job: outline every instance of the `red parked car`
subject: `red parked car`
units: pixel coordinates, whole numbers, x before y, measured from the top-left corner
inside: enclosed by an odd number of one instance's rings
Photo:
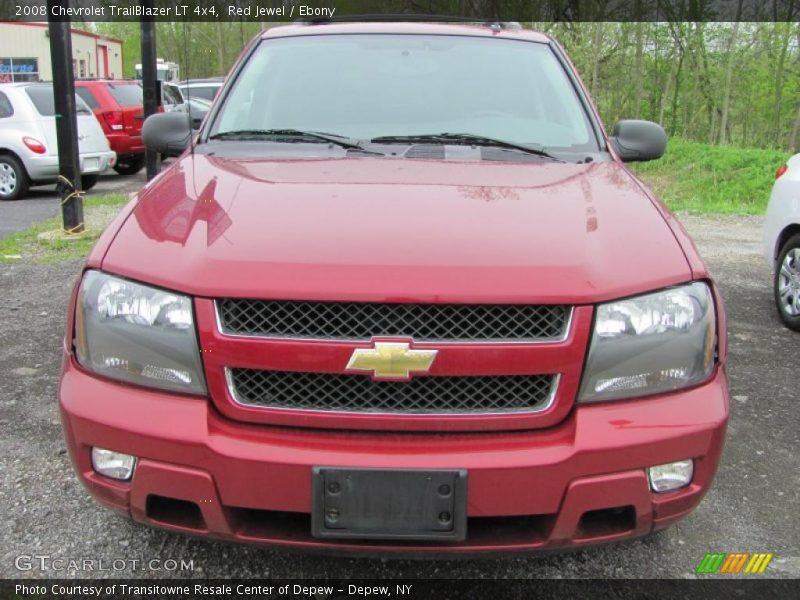
[[[75,80],[76,92],[91,108],[100,122],[112,150],[116,151],[118,158],[113,170],[122,175],[134,174],[142,169],[145,163],[145,148],[141,138],[141,130],[144,119],[143,104],[143,92],[140,82],[129,80]]]
[[[685,230],[623,163],[661,157],[667,141],[662,128],[646,121],[620,121],[609,137],[575,71],[558,44],[546,35],[501,24],[350,23],[285,26],[262,33],[241,55],[195,139],[184,113],[154,114],[142,134],[149,149],[181,157],[140,191],[94,247],[71,299],[59,396],[66,441],[79,478],[100,503],[141,523],[196,535],[301,548],[413,554],[540,550],[635,538],[687,517],[708,490],[720,459],[729,412],[725,312],[717,289]]]

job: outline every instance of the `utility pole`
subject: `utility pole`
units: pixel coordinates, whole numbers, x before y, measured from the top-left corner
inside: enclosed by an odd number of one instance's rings
[[[47,0],[48,14],[49,38],[53,76],[54,102],[60,177],[58,188],[61,195],[63,228],[68,233],[81,233],[85,230],[84,222],[81,178],[77,132],[77,121],[70,24],[69,17],[53,18],[54,7],[69,8],[69,0]]]
[[[144,119],[156,113],[159,102],[159,89],[157,80],[156,59],[155,24],[152,16],[143,16],[140,24],[141,37],[142,77],[144,105]],[[146,172],[148,181],[154,178],[159,173],[159,156],[147,148],[146,153]],[[153,0],[141,0],[142,8],[153,8]]]

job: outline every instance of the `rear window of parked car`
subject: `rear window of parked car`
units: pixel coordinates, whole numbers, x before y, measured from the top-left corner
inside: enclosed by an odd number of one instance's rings
[[[14,111],[12,106],[6,95],[0,91],[0,118],[6,118],[12,116]]]
[[[55,114],[53,86],[47,85],[33,85],[25,87],[25,92],[33,103],[38,113],[43,116],[54,116]],[[76,110],[78,114],[92,114],[91,111],[84,101],[76,94]]]
[[[178,88],[173,86],[166,85],[162,85],[162,89],[163,103],[172,104],[181,104],[184,102],[180,92]]]
[[[206,100],[213,101],[221,86],[188,86],[188,88],[184,88],[184,96],[195,97],[201,98]]]
[[[90,108],[95,109],[99,108],[99,102],[89,88],[83,87],[77,87],[76,92],[87,104]]]
[[[143,92],[142,88],[138,83],[126,84],[109,84],[105,86],[119,105],[124,107],[133,106],[143,106]]]

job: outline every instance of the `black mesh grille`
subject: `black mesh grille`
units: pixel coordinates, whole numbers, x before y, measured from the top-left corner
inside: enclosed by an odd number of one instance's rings
[[[458,414],[531,411],[542,410],[547,406],[556,378],[552,375],[500,376],[427,376],[414,378],[407,382],[375,381],[366,376],[316,373],[284,372],[230,368],[230,381],[236,401],[246,405],[275,408],[354,412]]]
[[[455,304],[406,304],[252,300],[246,299],[225,299],[217,301],[222,329],[224,333],[273,337],[368,340],[375,336],[392,336],[413,337],[416,341],[551,340],[563,337],[570,312],[569,307],[561,305],[477,305]]]

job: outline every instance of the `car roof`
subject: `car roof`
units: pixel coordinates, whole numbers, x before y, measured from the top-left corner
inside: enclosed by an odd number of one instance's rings
[[[37,85],[46,85],[53,86],[52,82],[46,81],[29,81],[25,82],[10,82],[0,83],[0,89],[6,89],[13,88],[17,89]]]
[[[74,81],[75,85],[92,84],[112,84],[116,85],[125,84],[141,84],[140,80],[126,79],[77,79]]]
[[[342,34],[362,34],[366,33],[385,34],[450,35],[526,40],[541,43],[547,43],[551,41],[547,35],[533,30],[516,27],[508,27],[500,23],[493,27],[488,23],[479,22],[471,23],[450,22],[446,23],[432,22],[411,22],[391,21],[387,22],[371,21],[347,22],[323,21],[322,22],[300,23],[273,27],[262,34],[262,39],[311,35]]]

